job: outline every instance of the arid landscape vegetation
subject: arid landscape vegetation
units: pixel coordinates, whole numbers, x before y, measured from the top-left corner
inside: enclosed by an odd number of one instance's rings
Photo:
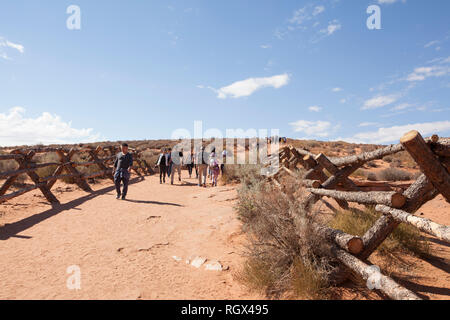
[[[288,139],[273,156],[279,158],[282,169],[268,178],[259,174],[264,164],[228,164],[217,188],[197,188],[195,178],[189,179],[184,169],[181,182],[172,186],[157,184],[155,164],[161,148],[174,147],[180,141],[127,141],[136,159],[130,189],[130,199],[122,203],[114,200],[109,166],[120,142],[105,142],[92,144],[8,147],[0,150],[0,206],[1,298],[44,298],[207,299],[379,299],[400,298],[449,299],[450,293],[448,228],[450,205],[438,191],[427,192],[411,212],[421,219],[417,225],[403,223],[395,225],[365,257],[366,233],[385,217],[390,217],[389,208],[403,208],[405,203],[396,204],[392,195],[408,194],[416,182],[424,179],[423,170],[402,145],[390,146],[395,151],[369,157],[387,146],[298,140]],[[361,263],[378,266],[383,276],[383,288],[368,289],[367,276],[342,263],[355,255]],[[79,264],[85,275],[83,290],[72,292],[65,289],[66,267]],[[448,138],[433,137],[426,142],[448,172]],[[339,176],[338,161],[362,154],[366,156],[347,176]],[[329,179],[340,177],[336,189],[339,194],[314,195],[325,190]],[[363,193],[370,197],[384,198],[380,202],[349,198]],[[235,144],[234,153],[244,152],[248,158],[249,140],[242,146]],[[445,229],[425,229],[425,219],[429,219]],[[349,185],[359,194],[347,192]],[[316,198],[305,207],[306,199]],[[213,141],[204,141],[205,146]]]

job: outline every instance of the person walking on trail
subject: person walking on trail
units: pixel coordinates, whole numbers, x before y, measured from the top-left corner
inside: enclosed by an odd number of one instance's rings
[[[183,152],[181,151],[176,151],[174,150],[171,155],[171,161],[172,165],[171,170],[171,182],[172,186],[174,182],[175,173],[178,172],[178,181],[181,182],[181,167],[183,163],[182,161],[183,157]]]
[[[117,193],[116,199],[120,199],[125,200],[126,198],[130,176],[131,169],[133,162],[132,155],[128,151],[128,146],[125,142],[121,147],[122,151],[118,153],[115,159],[113,166],[113,173],[114,181]],[[121,192],[121,181],[123,184],[123,189]]]
[[[196,179],[198,179],[199,174],[198,169],[198,161],[197,152],[195,149],[192,154],[192,158],[193,162],[196,175]]]
[[[209,165],[211,173],[212,181],[212,187],[217,186],[217,182],[220,171],[219,163],[218,162],[216,157],[211,157],[210,161],[210,165]]]
[[[168,155],[168,164],[167,171],[167,175],[170,179],[170,176],[172,172],[172,161],[171,156],[172,150],[173,149],[169,148],[167,153]]]
[[[198,176],[198,186],[202,187],[200,186],[206,187],[207,172],[209,155],[208,154],[208,153],[204,151],[204,147],[202,147],[197,155]]]
[[[169,159],[166,149],[162,149],[157,161],[156,166],[159,166],[160,176],[160,184],[165,183],[165,179],[169,163]]]
[[[188,152],[184,160],[184,164],[185,163],[188,170],[189,175],[189,179],[190,177],[191,179],[194,166],[194,153],[192,149],[190,152]]]
[[[225,166],[227,154],[227,151],[225,150],[223,150],[222,155],[222,164],[221,162],[220,167],[221,175],[223,176],[225,172]]]
[[[211,163],[211,160],[216,158],[215,148],[213,148],[209,156],[208,163],[208,178],[210,178],[211,182],[212,184],[213,182],[213,176],[210,163]]]

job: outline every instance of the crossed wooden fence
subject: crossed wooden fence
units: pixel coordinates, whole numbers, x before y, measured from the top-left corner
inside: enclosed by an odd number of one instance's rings
[[[321,197],[326,196],[334,198],[342,209],[349,209],[349,202],[375,206],[375,210],[383,214],[362,237],[347,234],[340,230],[333,229],[327,226],[313,223],[316,231],[321,234],[333,244],[333,255],[344,266],[342,270],[351,270],[367,281],[373,273],[373,268],[369,268],[367,259],[395,229],[401,223],[406,223],[415,227],[421,231],[434,236],[443,241],[450,243],[450,227],[443,225],[413,214],[424,204],[440,194],[450,203],[450,139],[440,139],[436,134],[426,140],[416,131],[411,131],[402,137],[399,144],[393,145],[373,151],[339,158],[328,158],[323,154],[315,155],[306,150],[298,149],[291,146],[287,146],[281,149],[278,154],[272,156],[279,157],[281,169],[267,178],[273,183],[284,190],[280,180],[283,175],[298,176],[292,171],[300,165],[308,171],[304,174],[302,182],[309,194],[302,204],[306,212],[310,212],[312,207]],[[385,157],[406,150],[418,165],[422,173],[404,192],[393,191],[362,191],[364,190],[348,177],[367,162]],[[378,288],[388,296],[394,299],[420,299],[416,294],[398,284],[390,278],[380,273],[378,277]],[[297,226],[302,222],[300,217],[292,217]],[[325,174],[324,170],[328,171],[331,176]]]
[[[60,203],[51,190],[55,183],[59,179],[72,178],[77,185],[82,189],[89,192],[92,190],[88,183],[89,179],[100,177],[107,177],[113,180],[112,174],[112,169],[108,167],[114,160],[116,154],[120,149],[116,146],[76,148],[55,148],[45,147],[39,148],[17,149],[12,151],[8,154],[0,155],[0,161],[14,160],[19,164],[17,169],[4,172],[0,172],[0,179],[7,178],[0,189],[0,203],[4,202],[39,188],[47,200],[52,203]],[[133,154],[134,161],[133,170],[140,176],[149,173],[154,173],[151,167],[141,156],[141,151],[137,150],[130,150]],[[27,174],[34,184],[10,193],[6,193],[21,174]],[[32,158],[37,154],[43,154],[46,153],[57,153],[60,162],[36,163]],[[51,167],[56,165],[56,169],[51,176],[41,177],[35,172],[40,168]],[[100,170],[93,173],[83,174],[78,171],[76,167],[87,167],[97,165]],[[91,161],[82,162],[78,162],[71,160],[76,153],[87,155]],[[99,158],[102,154],[103,158]]]
[[[269,177],[270,181],[282,189],[279,178],[286,174],[297,177],[293,170],[300,165],[307,169],[301,181],[309,192],[303,204],[306,213],[323,196],[334,197],[341,208],[348,209],[351,202],[374,206],[382,215],[361,238],[314,222],[313,227],[334,245],[333,254],[345,267],[357,273],[366,281],[373,274],[367,260],[378,247],[395,229],[401,223],[407,223],[450,244],[450,228],[413,214],[425,203],[441,194],[450,203],[450,139],[441,139],[436,135],[424,140],[418,131],[411,131],[403,136],[399,144],[360,154],[338,158],[328,158],[323,154],[315,155],[308,151],[287,146],[271,157],[279,157],[281,169]],[[76,184],[85,191],[92,191],[88,183],[89,179],[100,177],[112,178],[110,165],[119,149],[115,146],[81,148],[53,148],[45,147],[13,150],[8,154],[0,155],[0,161],[14,160],[19,164],[17,169],[0,173],[0,179],[7,178],[0,189],[0,203],[4,202],[39,188],[47,200],[52,203],[60,202],[51,191],[57,179],[73,178]],[[422,174],[404,192],[390,191],[365,191],[348,177],[367,162],[406,150],[422,170]],[[417,295],[383,274],[378,274],[378,288],[392,299],[420,299]],[[132,150],[134,162],[133,170],[139,175],[153,172],[152,168],[143,158],[140,150]],[[34,184],[8,194],[6,193],[21,174],[27,174]],[[32,158],[37,154],[54,152],[59,156],[59,162],[49,163],[35,163]],[[57,166],[53,174],[47,177],[41,177],[35,172],[38,168]],[[76,167],[87,167],[97,165],[100,171],[88,174],[81,174]],[[84,153],[90,157],[90,161],[78,162],[71,160],[76,153]],[[301,217],[293,217],[296,224],[301,225]],[[324,170],[328,171],[332,176],[325,174]]]

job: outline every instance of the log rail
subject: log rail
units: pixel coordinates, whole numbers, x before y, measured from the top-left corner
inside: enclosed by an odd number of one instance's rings
[[[6,179],[0,187],[0,204],[39,188],[47,200],[52,203],[60,203],[51,190],[57,180],[70,178],[74,180],[79,187],[88,192],[92,191],[88,183],[90,179],[102,177],[113,179],[111,165],[116,155],[119,151],[119,146],[111,146],[100,147],[68,148],[43,147],[20,149],[16,149],[11,151],[7,154],[0,155],[0,161],[15,161],[18,165],[17,169],[0,172],[0,179]],[[132,168],[138,175],[154,173],[150,165],[142,158],[140,150],[130,149],[130,151],[133,155],[134,164]],[[28,185],[16,191],[7,193],[17,179],[21,174],[26,174],[34,184]],[[55,162],[37,163],[33,158],[38,154],[48,154],[53,153],[58,156],[59,161]],[[41,177],[37,174],[38,169],[56,167],[53,173],[45,177]],[[90,167],[95,165],[100,169],[96,172],[82,173],[77,169],[80,167]],[[83,159],[89,159],[86,161],[76,161],[72,160],[76,154],[83,155]]]
[[[373,207],[381,216],[367,232],[360,238],[312,221],[312,226],[316,232],[323,235],[325,239],[331,243],[334,257],[343,265],[342,271],[350,270],[365,280],[369,280],[371,270],[367,259],[396,228],[400,223],[405,223],[450,244],[450,227],[413,215],[422,205],[440,194],[450,203],[450,138],[440,138],[436,135],[425,139],[415,130],[407,133],[400,139],[400,143],[360,154],[336,158],[328,158],[324,154],[314,155],[309,151],[286,146],[273,156],[279,156],[281,169],[268,177],[268,181],[284,191],[281,178],[286,175],[301,178],[303,186],[309,193],[303,201],[302,205],[308,215],[312,214],[312,205],[325,196],[334,198],[341,208],[348,209],[348,201]],[[370,161],[377,160],[405,150],[417,164],[422,173],[414,183],[406,185],[405,189],[399,188],[391,189],[387,182],[361,182],[350,180],[349,175]],[[397,284],[394,280],[380,273],[377,288],[392,299],[420,299],[417,295]],[[294,171],[300,166],[307,170],[301,177]],[[371,187],[385,190],[383,191],[365,191]],[[343,279],[348,278],[341,275]]]

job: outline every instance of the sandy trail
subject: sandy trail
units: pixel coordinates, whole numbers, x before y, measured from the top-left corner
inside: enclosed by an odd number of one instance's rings
[[[233,279],[233,274],[240,266],[243,236],[239,233],[240,226],[232,207],[237,194],[233,188],[225,187],[203,189],[193,185],[196,179],[183,179],[183,185],[160,185],[157,177],[146,177],[144,181],[136,182],[130,185],[128,201],[116,200],[114,188],[107,182],[93,185],[94,193],[90,194],[72,187],[72,192],[56,192],[61,204],[53,208],[36,192],[17,198],[6,205],[0,220],[0,299],[256,299],[261,297],[249,292]],[[217,261],[229,269],[225,271],[211,271],[186,264],[186,260],[197,256]],[[81,290],[69,290],[65,284],[69,276],[65,271],[72,265],[80,266],[81,273]],[[65,191],[66,186],[62,184],[57,190]],[[173,256],[182,259],[177,261]]]
[[[245,237],[240,231],[240,223],[233,208],[237,196],[236,188],[228,186],[207,189],[196,187],[196,179],[183,179],[182,185],[177,181],[174,186],[168,184],[160,185],[158,177],[154,176],[140,180],[134,177],[130,186],[128,201],[116,200],[114,188],[109,180],[93,185],[94,193],[87,193],[75,187],[58,182],[53,189],[62,204],[51,207],[39,191],[33,191],[0,206],[0,299],[260,299],[264,297],[248,290],[233,278],[233,274],[242,266],[242,254]],[[448,299],[450,295],[450,246],[429,236],[433,255],[426,259],[401,255],[408,267],[391,271],[397,281],[426,299]],[[450,206],[441,195],[418,210],[427,218],[450,226]],[[216,260],[229,269],[222,271],[205,270],[204,266],[197,269],[185,262],[197,256],[209,259],[206,263]],[[69,290],[66,284],[68,277],[67,268],[73,265],[79,266],[81,271],[81,290]],[[342,299],[380,299],[376,294],[361,295],[361,289],[348,291],[344,288]]]

